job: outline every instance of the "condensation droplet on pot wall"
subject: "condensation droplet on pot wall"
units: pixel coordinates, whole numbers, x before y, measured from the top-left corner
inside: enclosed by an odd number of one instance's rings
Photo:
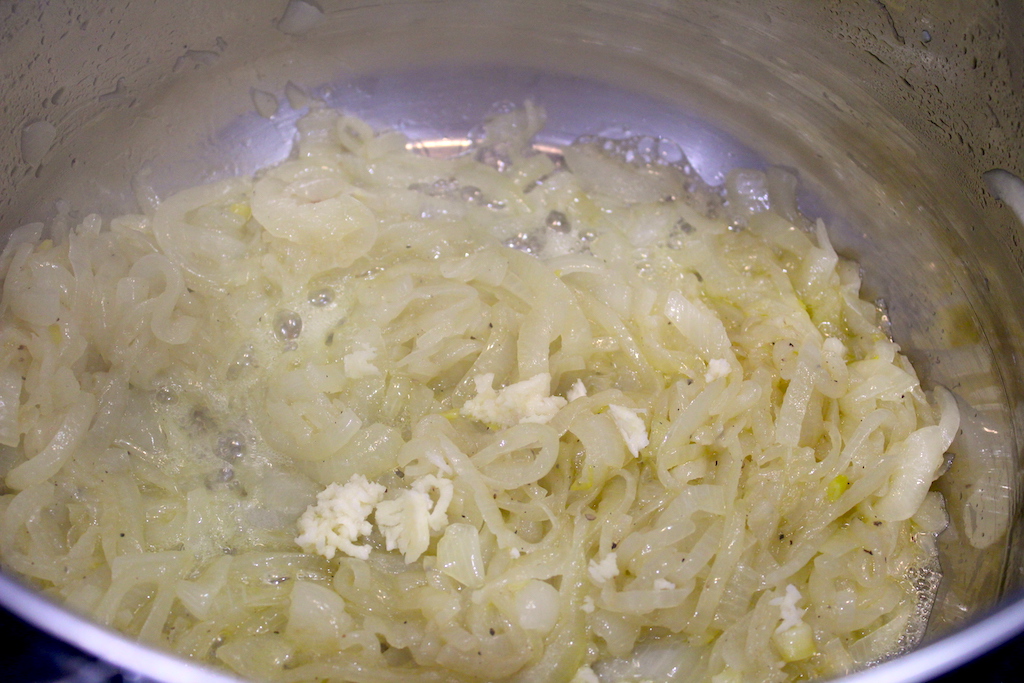
[[[300,87],[291,81],[288,81],[285,87],[285,96],[291,108],[296,110],[313,106],[318,101],[311,97]]]
[[[1024,180],[1006,170],[1000,169],[994,169],[984,173],[983,178],[989,191],[1013,210],[1020,221],[1024,225]]]
[[[127,90],[124,77],[117,78],[114,88],[97,96],[97,102],[107,102],[122,98],[127,94]]]
[[[323,18],[323,11],[313,4],[304,0],[291,0],[277,24],[278,30],[288,35],[298,36],[307,33]]]
[[[22,129],[21,144],[21,150],[23,161],[30,166],[37,166],[42,160],[51,147],[56,137],[56,128],[47,121],[37,121],[27,125]]]
[[[218,52],[210,50],[201,50],[187,49],[176,61],[172,69],[172,73],[176,73],[187,68],[197,68],[214,64],[220,56]]]
[[[253,89],[251,92],[251,97],[254,106],[258,114],[263,117],[269,119],[278,113],[279,105],[278,99],[272,94],[261,90]]]

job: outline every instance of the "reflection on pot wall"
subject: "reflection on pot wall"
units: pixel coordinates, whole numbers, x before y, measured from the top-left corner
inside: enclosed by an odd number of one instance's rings
[[[0,222],[5,228],[62,214],[120,213],[197,182],[251,171],[287,156],[296,118],[311,96],[419,137],[463,136],[497,99],[549,99],[555,137],[620,125],[664,135],[668,126],[700,171],[714,180],[728,164],[759,159],[798,170],[805,192],[805,211],[829,216],[839,251],[860,261],[873,294],[888,305],[895,337],[929,382],[954,389],[965,419],[949,471],[941,483],[952,522],[942,539],[945,580],[933,614],[932,637],[990,607],[1003,590],[1019,590],[1023,581],[1019,531],[1010,532],[1018,507],[1020,465],[1014,434],[1024,426],[1024,382],[1016,365],[1024,338],[1021,227],[1009,210],[986,191],[981,174],[997,167],[1024,176],[1024,64],[1020,2],[669,2],[583,2],[310,3],[257,0],[242,6],[232,2],[133,2],[80,9],[73,3],[0,3],[0,85],[6,95],[0,109],[11,133],[0,139]],[[559,110],[563,98],[544,89],[575,76],[590,105]],[[468,81],[477,85],[471,96],[452,96]],[[621,92],[637,92],[637,107],[621,100]],[[479,65],[515,65],[517,69],[480,70]],[[674,122],[665,111],[687,113]]]

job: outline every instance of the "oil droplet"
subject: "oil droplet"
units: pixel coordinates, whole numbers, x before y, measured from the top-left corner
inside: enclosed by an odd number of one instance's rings
[[[276,315],[274,325],[274,332],[279,340],[284,341],[295,340],[300,336],[302,329],[302,320],[298,313],[288,310],[282,310]]]

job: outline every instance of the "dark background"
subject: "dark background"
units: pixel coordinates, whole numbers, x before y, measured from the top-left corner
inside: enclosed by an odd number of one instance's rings
[[[120,672],[114,668],[51,638],[44,633],[22,622],[5,610],[0,610],[0,683],[147,683],[147,679],[131,674]],[[1024,636],[1020,636],[986,656],[937,679],[932,683],[1024,683]]]

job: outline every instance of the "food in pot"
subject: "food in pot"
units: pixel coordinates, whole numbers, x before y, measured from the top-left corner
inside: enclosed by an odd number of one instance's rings
[[[534,149],[544,112],[531,105],[491,118],[465,153],[446,159],[424,154],[398,131],[376,132],[354,117],[316,108],[303,119],[293,159],[256,175],[188,189],[161,202],[150,215],[71,217],[17,229],[4,249],[0,374],[0,554],[4,565],[68,606],[143,641],[257,680],[286,681],[786,681],[846,672],[900,652],[919,638],[938,579],[934,537],[946,525],[942,499],[929,490],[959,425],[956,403],[945,389],[926,392],[886,331],[877,306],[860,298],[858,266],[836,255],[823,224],[797,212],[793,177],[782,171],[733,170],[723,190],[707,186],[664,140],[583,138],[555,155]]]

